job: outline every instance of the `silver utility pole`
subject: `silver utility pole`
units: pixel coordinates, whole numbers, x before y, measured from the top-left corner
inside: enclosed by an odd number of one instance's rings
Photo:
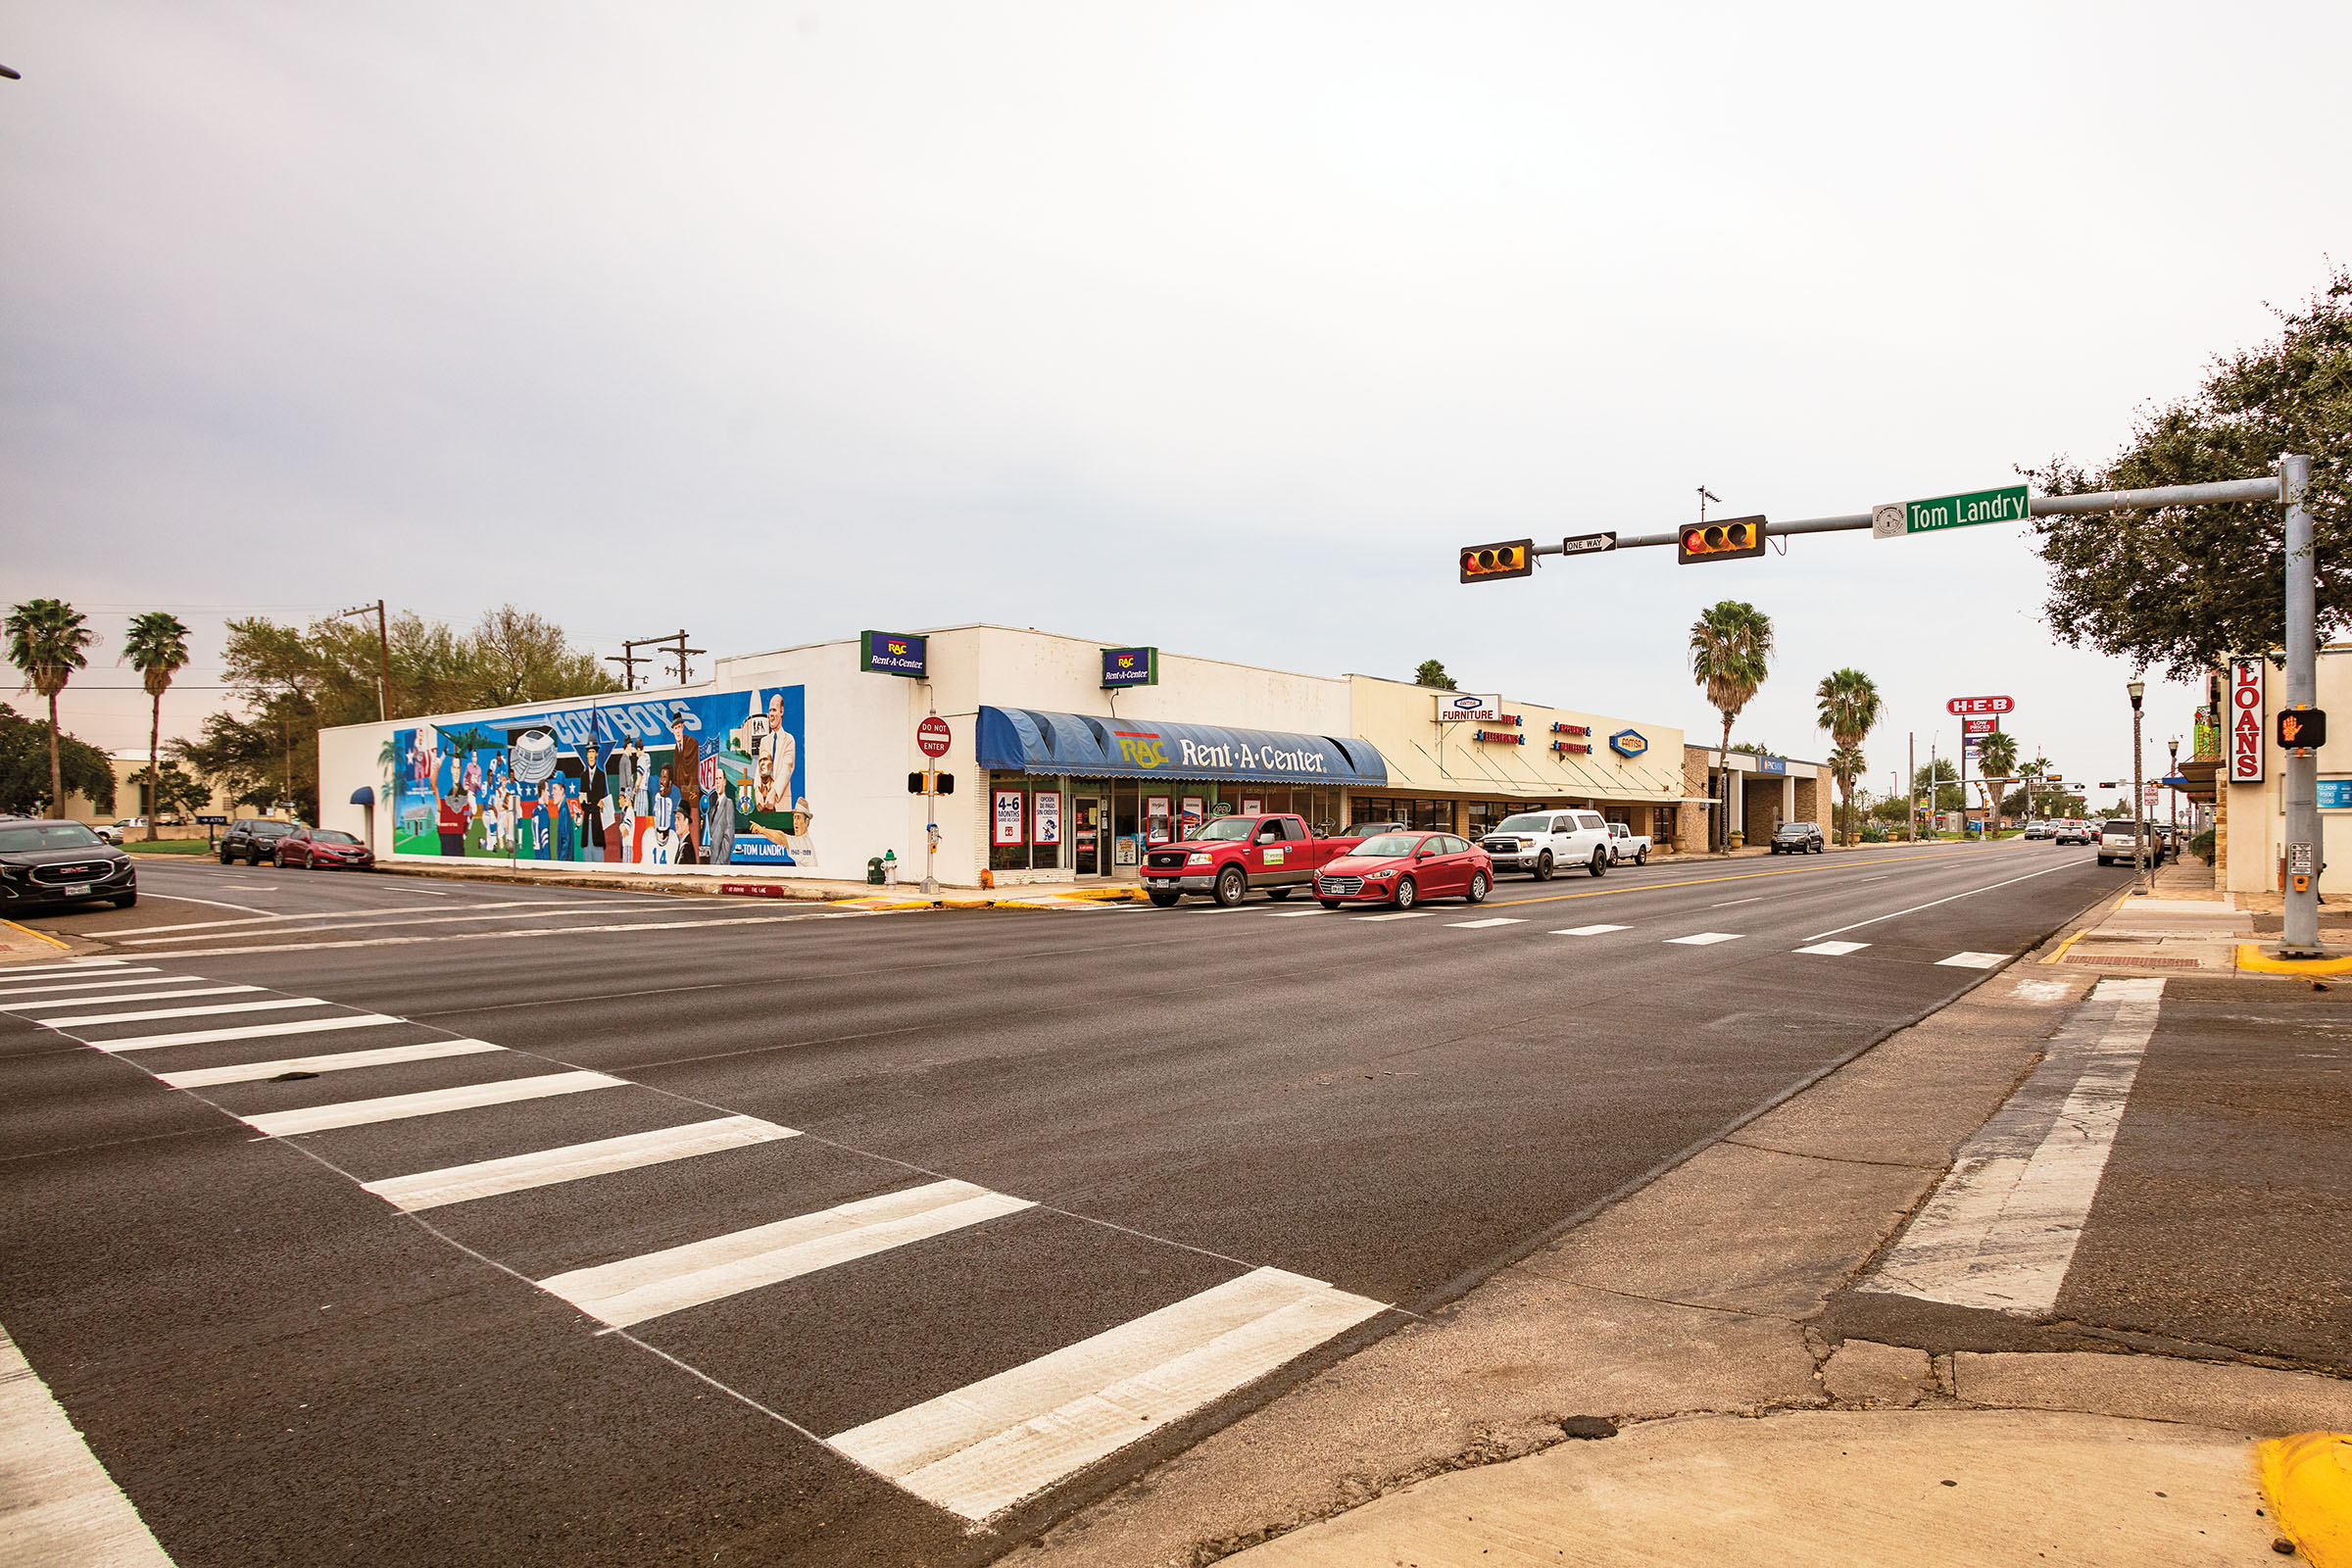
[[[1916,762],[1916,732],[1907,732],[1908,796],[1910,808],[1906,830],[1906,842],[1917,843],[1917,815],[1918,792]]]
[[[2144,683],[2135,679],[2126,685],[2132,711],[2133,759],[2132,803],[2134,828],[2134,869],[2140,883],[2139,891],[2143,896],[2152,893],[2152,881],[2146,850],[2147,825],[2143,804],[2141,732]]]
[[[2285,751],[2281,760],[2287,869],[2282,939],[2278,951],[2283,957],[2322,956],[2318,925],[2320,875],[2324,865],[2322,821],[2317,807],[2317,756],[2306,748]],[[2316,705],[2316,556],[2313,521],[2306,503],[2311,462],[2307,456],[2286,455],[2281,458],[2280,484],[2285,510],[2285,670],[2287,706]]]

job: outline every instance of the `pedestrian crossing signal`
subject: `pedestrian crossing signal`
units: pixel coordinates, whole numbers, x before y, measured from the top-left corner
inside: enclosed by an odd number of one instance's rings
[[[1534,568],[1533,539],[1464,548],[1460,560],[1460,580],[1464,583],[1531,575]]]
[[[2327,716],[2324,710],[2309,707],[2281,709],[2275,716],[2278,746],[2282,750],[2315,750],[2327,743]]]
[[[1751,558],[1763,555],[1765,550],[1766,516],[1756,515],[1686,527],[1678,540],[1678,564]]]
[[[949,772],[918,770],[907,773],[907,793],[914,795],[933,794],[943,796],[955,794],[955,775]]]

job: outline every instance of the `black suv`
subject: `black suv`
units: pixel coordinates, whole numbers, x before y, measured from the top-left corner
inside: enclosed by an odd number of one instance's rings
[[[298,823],[269,819],[245,818],[233,822],[218,845],[219,861],[225,866],[242,858],[257,866],[272,857],[277,840],[297,830]]]
[[[136,905],[135,869],[129,856],[99,839],[85,824],[72,821],[0,819],[0,907],[10,911],[37,905],[111,902],[123,908]]]
[[[1822,831],[1816,822],[1791,822],[1782,823],[1775,831],[1770,842],[1770,851],[1776,855],[1786,853],[1826,853],[1826,843]]]

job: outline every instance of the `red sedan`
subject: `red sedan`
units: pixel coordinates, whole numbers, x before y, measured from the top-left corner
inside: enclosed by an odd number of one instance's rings
[[[1493,863],[1487,853],[1459,837],[1446,833],[1389,833],[1365,840],[1349,854],[1330,861],[1317,875],[1314,892],[1324,908],[1336,910],[1350,903],[1378,903],[1408,910],[1424,899],[1459,896],[1472,905],[1484,902],[1493,884]]]
[[[272,855],[273,863],[281,867],[296,865],[315,868],[369,869],[373,866],[372,853],[357,838],[345,831],[303,827],[280,837],[276,842]]]

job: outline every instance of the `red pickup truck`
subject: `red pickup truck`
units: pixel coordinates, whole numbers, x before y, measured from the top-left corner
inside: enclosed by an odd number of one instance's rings
[[[1145,852],[1142,877],[1152,903],[1162,907],[1174,906],[1186,892],[1205,894],[1227,907],[1241,903],[1250,888],[1264,888],[1273,899],[1287,899],[1294,889],[1310,886],[1317,870],[1361,844],[1361,837],[1317,838],[1297,814],[1217,816],[1182,843],[1152,847]]]

